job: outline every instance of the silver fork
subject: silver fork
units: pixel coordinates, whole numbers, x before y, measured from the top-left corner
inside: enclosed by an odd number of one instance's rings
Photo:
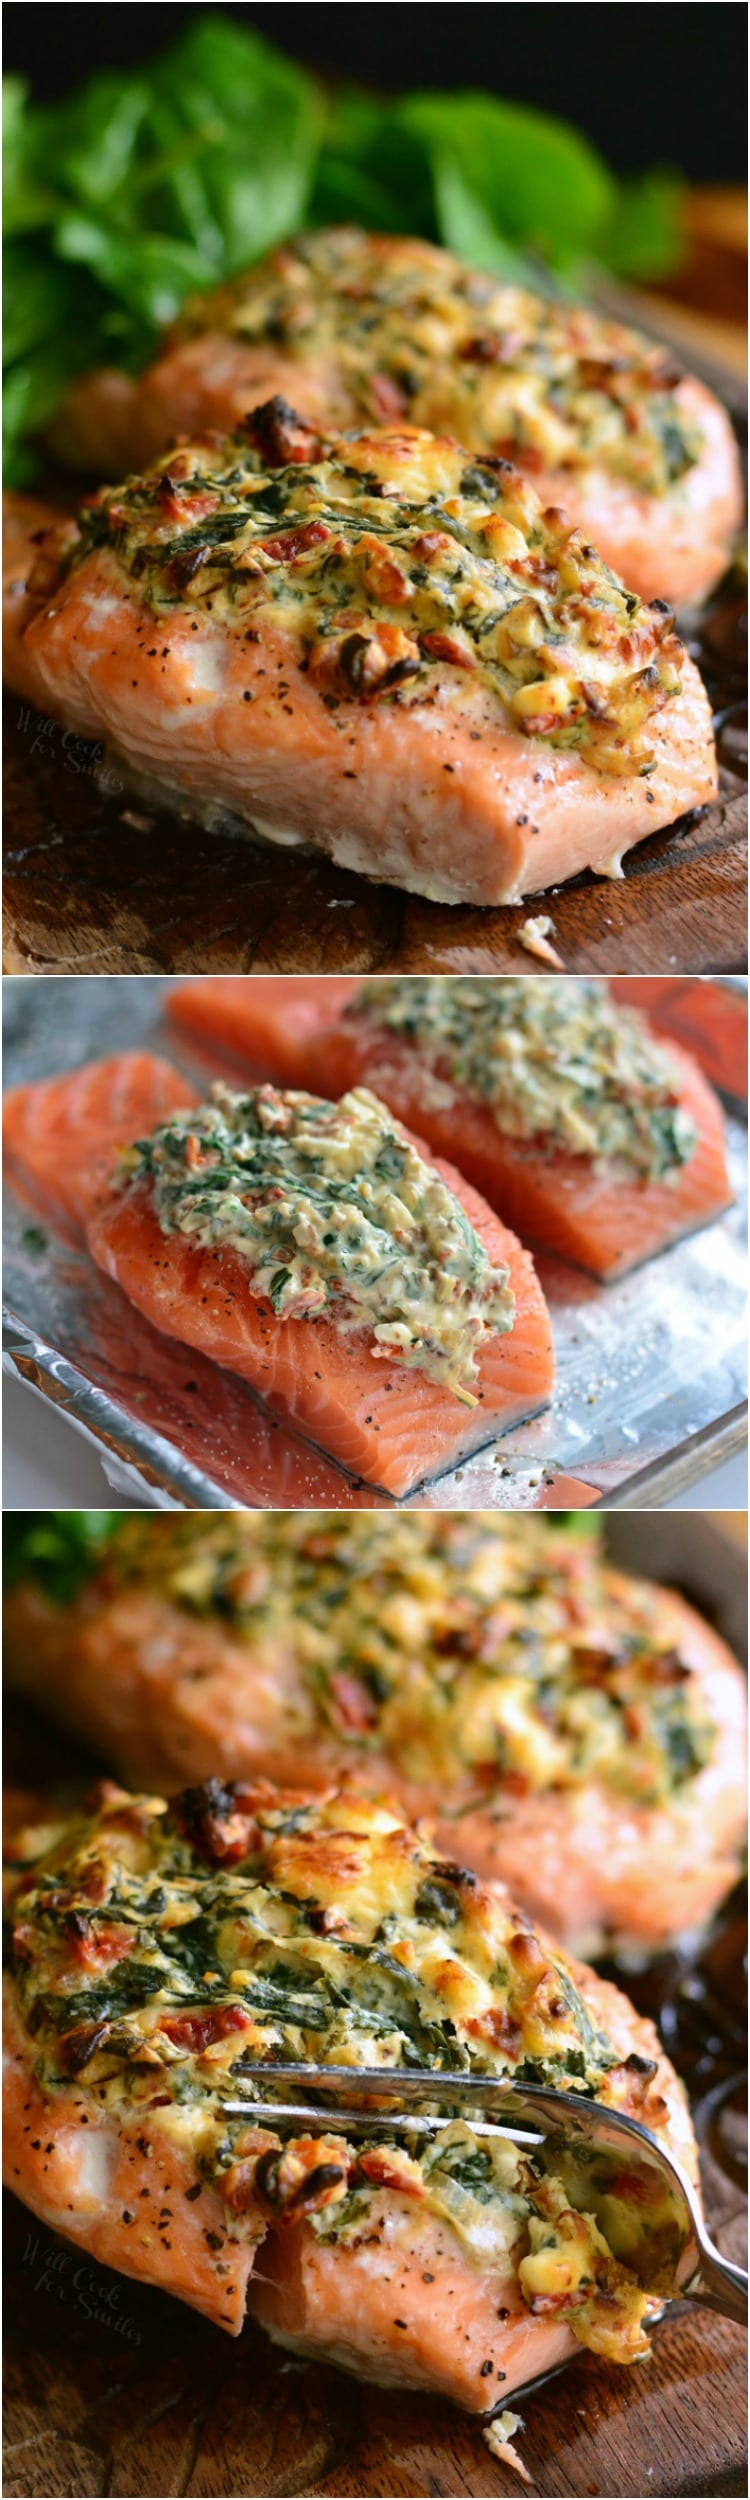
[[[669,2188],[680,2247],[671,2284],[658,2283],[659,2295],[689,2301],[747,2325],[748,2274],[721,2255],[706,2232],[696,2193],[680,2162],[645,2127],[623,2114],[573,2094],[486,2075],[394,2068],[353,2068],[290,2063],[265,2063],[256,2070],[259,2082],[333,2094],[333,2108],[304,2100],[242,2099],[221,2100],[222,2115],[278,2130],[372,2138],[407,2131],[411,2137],[432,2139],[454,2124],[456,2113],[464,2115],[478,2141],[502,2139],[529,2151],[543,2143],[582,2160],[604,2154],[654,2177]],[[374,2096],[398,2101],[398,2110],[354,2108],[353,2097]],[[429,2100],[454,2103],[453,2118],[418,2107]],[[643,2288],[648,2288],[648,2243],[644,2234],[644,2256],[637,2269]],[[486,2118],[487,2107],[505,2117]]]

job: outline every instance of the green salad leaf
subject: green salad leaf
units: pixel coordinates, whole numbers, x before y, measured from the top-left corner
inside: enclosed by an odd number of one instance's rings
[[[253,30],[214,8],[191,22],[165,54],[134,73],[96,75],[76,94],[56,104],[37,105],[23,80],[12,76],[4,82],[5,323],[4,390],[6,473],[17,482],[34,475],[34,446],[75,374],[103,361],[137,371],[188,294],[234,275],[301,225],[355,221],[383,231],[420,233],[519,283],[581,285],[592,262],[638,278],[662,276],[680,256],[678,177],[658,171],[621,185],[582,134],[549,116],[484,94],[418,92],[391,103],[349,89],[333,94]]]
[[[483,95],[468,93],[459,98],[425,93],[406,98],[399,109],[399,125],[422,143],[433,168],[443,162],[452,162],[492,230],[522,251],[530,249],[553,267],[571,268],[578,254],[592,247],[615,209],[616,185],[597,153],[580,134],[542,114]]]
[[[9,1588],[22,1580],[33,1579],[51,1601],[63,1604],[70,1602],[98,1564],[103,1548],[115,1534],[124,1514],[108,1510],[5,1513],[3,1541],[3,1582]]]

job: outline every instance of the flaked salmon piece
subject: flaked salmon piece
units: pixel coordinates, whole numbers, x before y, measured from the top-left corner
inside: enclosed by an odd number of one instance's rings
[[[449,432],[474,454],[503,453],[528,466],[544,502],[563,505],[612,566],[646,599],[661,594],[675,603],[704,596],[723,570],[742,508],[738,455],[729,418],[707,387],[679,370],[669,352],[622,325],[564,302],[550,303],[474,270],[428,242],[345,229],[322,230],[287,243],[229,286],[194,299],[148,370],[135,380],[112,369],[74,381],[55,426],[56,448],[92,473],[116,476],[161,452],[180,433],[232,429],[257,402],[279,393],[322,429],[409,419],[436,432]]]
[[[9,1090],[3,1101],[3,1143],[9,1164],[33,1193],[40,1205],[65,1221],[79,1237],[120,1150],[167,1118],[171,1112],[197,1101],[196,1092],[169,1062],[145,1051],[134,1051],[84,1065],[55,1078]]]
[[[458,1201],[493,1268],[507,1268],[516,1314],[507,1335],[490,1335],[480,1351],[476,1403],[468,1410],[440,1383],[391,1360],[373,1359],[373,1336],[342,1334],[328,1318],[278,1318],[269,1301],[250,1297],[246,1262],[229,1246],[210,1250],[177,1233],[163,1233],[149,1186],[140,1181],[101,1195],[119,1149],[154,1128],[171,1110],[193,1103],[192,1089],[167,1064],[134,1054],[9,1094],[6,1104],[7,1134],[15,1165],[56,1201],[62,1144],[66,1151],[61,1204],[85,1224],[92,1257],[154,1326],[247,1380],[266,1404],[349,1472],[393,1494],[405,1493],[548,1402],[555,1374],[550,1319],[529,1255],[453,1168],[424,1156]]]
[[[6,672],[12,686],[85,737],[102,739],[133,789],[209,825],[227,821],[280,843],[310,843],[346,867],[446,902],[510,903],[585,869],[616,876],[631,845],[716,795],[717,777],[709,705],[694,663],[682,652],[663,602],[642,608],[555,510],[544,512],[530,485],[500,461],[473,468],[455,445],[409,427],[320,442],[282,402],[272,401],[229,440],[196,440],[82,509],[78,531],[55,520],[40,544],[36,505],[26,535],[23,499],[13,505],[6,599]]]
[[[570,2358],[575,2347],[569,2326],[556,2320],[552,2303],[544,2319],[545,2353],[535,2340],[543,2317],[530,2315],[514,2269],[503,2272],[496,2263],[489,2275],[468,2264],[455,2232],[414,2206],[394,2233],[387,2198],[375,2199],[369,2227],[350,2245],[329,2246],[294,2227],[270,2236],[248,2288],[248,2308],[276,2342],[301,2355],[328,2360],[386,2386],[406,2385],[420,2391],[438,2390],[469,2411],[493,2407],[541,2373]],[[591,2014],[627,2058],[653,2061],[659,2040],[652,2024],[637,2016],[620,1991],[578,1962],[574,1967]],[[689,2116],[662,2057],[658,2085],[667,2103],[669,2140],[692,2176],[696,2175]],[[504,2311],[498,2342],[497,2318]]]
[[[226,976],[185,983],[169,994],[168,1011],[178,1025],[200,1041],[230,1053],[247,1068],[285,1084],[305,1082],[334,1097],[350,1086],[364,1083],[426,1138],[434,1153],[452,1156],[468,1179],[523,1239],[556,1253],[603,1279],[623,1274],[684,1235],[708,1223],[733,1202],[720,1101],[694,1060],[672,1039],[661,1048],[674,1078],[674,1101],[693,1124],[696,1142],[686,1161],[660,1179],[631,1171],[623,1161],[603,1162],[564,1150],[557,1142],[504,1134],[491,1108],[453,1081],[447,1060],[437,1060],[437,1077],[407,1036],[377,1023],[377,981],[366,986],[374,1001],[372,1015],[352,1013],[363,986],[350,978]],[[556,985],[567,996],[575,984]]]
[[[394,2233],[392,2199],[376,2199],[360,2244],[333,2248],[298,2228],[277,2234],[264,2246],[260,2274],[248,2286],[248,2309],[276,2343],[306,2358],[326,2361],[384,2387],[404,2387],[449,2398],[466,2410],[483,2412],[545,2372],[571,2359],[577,2346],[569,2326],[545,2322],[543,2359],[538,2320],[531,2317],[520,2292],[517,2276],[496,2266],[490,2275],[468,2262],[457,2234],[430,2215],[401,2213]]]
[[[231,2333],[239,2332],[246,2297],[274,2338],[386,2384],[431,2388],[479,2414],[586,2343],[620,2363],[646,2355],[643,2324],[659,2305],[617,2255],[618,2219],[631,2237],[637,2206],[630,2172],[613,2177],[600,2229],[559,2158],[539,2174],[513,2146],[485,2148],[460,2120],[435,2147],[411,2151],[386,2137],[373,2146],[289,2133],[224,2111],[277,2051],[339,2063],[345,2006],[353,2068],[370,2061],[369,2036],[381,2010],[381,2064],[398,2065],[410,2044],[441,2081],[448,2011],[467,2066],[491,2073],[573,2071],[605,2105],[637,2115],[696,2173],[695,2145],[684,2095],[655,2034],[621,1995],[529,1926],[504,1890],[479,1886],[378,1800],[212,1782],[165,1803],[104,1785],[86,1815],[60,1821],[52,1839],[15,1832],[8,1892],[11,1929],[4,2142],[6,2180],[40,2218],[109,2264],[176,2293]],[[668,2268],[674,2250],[672,2224],[658,2201],[649,2217]],[[378,1943],[382,1915],[388,1914],[390,1955]]]
[[[398,1518],[237,1514],[231,1524],[159,1519],[125,1523],[72,1604],[54,1602],[28,1571],[5,1596],[6,1667],[15,1687],[84,1737],[122,1777],[163,1791],[210,1776],[293,1780],[301,1759],[315,1788],[346,1775],[397,1790],[409,1814],[435,1816],[442,1846],[486,1877],[502,1879],[574,1950],[597,1953],[614,1944],[649,1953],[706,1924],[737,1877],[745,1823],[745,1682],[723,1641],[680,1596],[622,1575],[545,1521],[409,1511]],[[571,1779],[563,1741],[569,1709],[581,1744],[609,1689],[619,1691],[619,1744],[607,1766],[595,1759]],[[544,1677],[546,1719],[538,1724],[531,1690],[523,1701],[524,1634],[550,1644]],[[640,1755],[654,1707],[659,1734],[654,1761]],[[621,1684],[626,1658],[645,1662],[625,1694]]]

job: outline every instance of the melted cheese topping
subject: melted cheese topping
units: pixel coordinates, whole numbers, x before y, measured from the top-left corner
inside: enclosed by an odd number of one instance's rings
[[[475,452],[498,452],[530,467],[554,470],[596,466],[648,493],[666,493],[701,456],[703,438],[679,400],[680,371],[665,351],[631,330],[563,301],[549,301],[471,268],[446,251],[410,239],[373,237],[354,228],[303,234],[216,294],[195,298],[181,318],[177,336],[223,331],[251,346],[280,351],[303,371],[326,376],[328,398],[341,411],[341,422],[410,418],[416,424],[450,432]]]
[[[335,1103],[266,1086],[242,1096],[217,1083],[210,1104],[178,1114],[123,1156],[120,1177],[126,1184],[147,1175],[160,1225],[165,1234],[179,1232],[201,1245],[231,1248],[241,1256],[252,1296],[270,1301],[278,1320],[328,1318],[340,1332],[370,1331],[374,1357],[416,1369],[471,1406],[479,1353],[490,1335],[511,1329],[516,1308],[505,1265],[494,1269],[456,1197],[375,1097],[360,1088]]]
[[[104,544],[156,614],[180,609],[240,637],[282,636],[326,705],[436,705],[495,725],[582,754],[594,769],[608,775],[643,775],[654,765],[653,729],[662,705],[680,691],[680,651],[670,613],[658,602],[649,609],[622,586],[558,511],[544,512],[531,487],[501,460],[470,461],[457,445],[412,428],[321,441],[278,399],[255,411],[235,436],[186,445],[162,457],[144,476],[90,498],[80,514],[80,537],[68,564]]]
[[[410,1512],[401,1515],[240,1513],[225,1521],[158,1519],[124,1521],[103,1573],[104,1585],[153,1588],[179,1607],[221,1623],[267,1673],[284,1661],[278,1727],[290,1709],[302,1744],[330,1731],[361,1760],[386,1753],[407,1779],[439,1787],[441,1796],[486,1806],[510,1781],[515,1795],[595,1781],[644,1805],[670,1798],[709,1759],[714,1739],[690,1669],[676,1649],[663,1595],[647,1584],[612,1575],[594,1541],[530,1518]]]
[[[679,1103],[678,1080],[667,1049],[661,1047],[638,1016],[615,1004],[603,984],[569,977],[540,981],[537,976],[490,978],[398,976],[367,981],[346,1010],[347,1018],[406,1040],[439,1088],[441,1078],[489,1107],[500,1133],[523,1139],[542,1139],[570,1154],[613,1163],[651,1182],[675,1176],[696,1149],[695,1125]]]
[[[374,2200],[387,2198],[396,2229],[416,2200],[449,2219],[477,2266],[511,2260],[531,2309],[554,2307],[595,2344],[600,2328],[615,2358],[645,2350],[641,2322],[650,2306],[634,2275],[621,2268],[590,2213],[570,2213],[571,2180],[505,2142],[486,2148],[461,2121],[423,2148],[396,2114],[392,2138],[354,2145],[336,2135],[288,2139],[221,2110],[222,2099],[253,2102],[264,2059],[387,2068],[405,2063],[434,2070],[440,2108],[439,2076],[456,2069],[557,2083],[618,2106],[636,2106],[653,2127],[663,2123],[666,2105],[650,2090],[655,2067],[637,2056],[623,2063],[587,2008],[571,1964],[544,1944],[501,1892],[431,1853],[388,1807],[336,1793],[317,1799],[213,1781],[166,1804],[105,1786],[91,1816],[62,1826],[57,1842],[26,1871],[15,1865],[13,1953],[18,2000],[33,2047],[36,2077],[50,2103],[75,2080],[78,2096],[134,2134],[149,2112],[226,2199],[229,2230],[258,2237],[258,2219],[310,2220],[322,2235],[347,2238]],[[262,2097],[288,2099],[290,2086],[267,2084]],[[672,2226],[661,2216],[666,2263]]]

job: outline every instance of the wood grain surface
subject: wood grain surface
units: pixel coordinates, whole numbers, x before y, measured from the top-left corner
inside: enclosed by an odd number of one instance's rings
[[[195,2500],[320,2496],[320,2500],[492,2499],[524,2490],[513,2470],[491,2458],[476,2420],[441,2402],[369,2387],[329,2367],[296,2362],[248,2323],[236,2343],[171,2299],[100,2267],[46,2229],[9,2196],[5,2216],[5,2500],[157,2500],[164,2494]],[[747,2491],[744,2445],[746,2343],[740,2330],[702,2311],[677,2306],[654,2331],[652,2358],[634,2369],[616,2369],[587,2354],[517,2404],[526,2427],[517,2442],[535,2493],[552,2499],[687,2500]],[[667,1956],[644,1977],[622,1981],[642,2010],[659,2016],[667,2047],[688,2085],[700,2142],[704,2197],[710,2226],[724,2253],[741,2263],[745,2236],[742,1952],[744,1935],[742,1904],[727,1908],[708,1947],[692,1967]],[[81,1752],[14,1702],[6,1712],[6,1777],[81,1792]]]
[[[521,906],[484,911],[432,903],[338,869],[318,856],[200,830],[166,816],[144,816],[123,798],[99,794],[95,752],[10,698],[5,711],[5,970],[30,973],[236,972],[515,971],[535,968],[518,935],[527,914],[547,909],[554,919],[555,942],[566,970],[616,972],[743,970],[746,961],[747,873],[747,804],[745,779],[729,764],[723,769],[720,803],[632,851],[622,881],[601,881],[588,875]]]

